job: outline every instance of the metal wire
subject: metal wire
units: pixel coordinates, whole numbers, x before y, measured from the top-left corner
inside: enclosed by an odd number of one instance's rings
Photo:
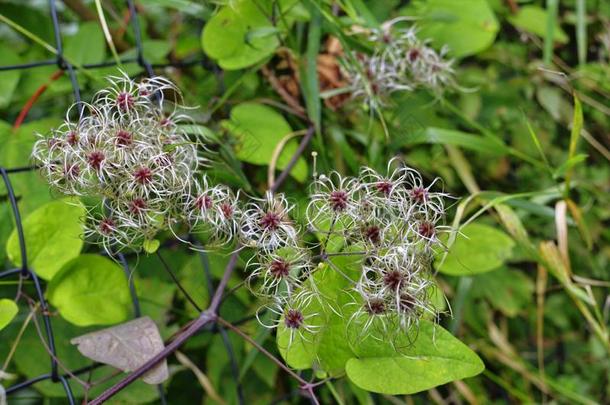
[[[31,386],[41,381],[49,380],[62,384],[68,403],[73,404],[77,403],[69,382],[72,376],[89,372],[104,365],[98,363],[61,375],[58,371],[57,355],[52,325],[42,285],[34,269],[29,266],[23,225],[15,193],[9,175],[36,170],[36,165],[8,168],[0,167],[0,174],[5,184],[17,231],[22,262],[21,267],[0,272],[0,279],[16,275],[22,279],[32,279],[41,310],[51,365],[49,372],[16,384],[6,389],[6,394],[9,395]],[[151,64],[145,57],[137,9],[133,0],[125,0],[130,13],[130,22],[134,37],[136,57],[120,59],[119,63],[112,61],[83,65],[79,67],[73,66],[64,56],[59,17],[55,0],[48,0],[49,7],[57,53],[55,59],[51,59],[11,65],[0,66],[0,71],[22,70],[55,65],[67,73],[71,83],[74,100],[81,116],[84,105],[81,100],[81,92],[76,73],[80,68],[89,69],[116,66],[120,64],[138,64],[150,77],[154,76],[154,68],[201,66],[205,69],[217,71],[218,67],[204,56],[190,60],[164,64]],[[245,403],[242,385],[239,376],[239,369],[233,347],[224,328],[218,327],[215,331],[219,331],[229,359],[231,372],[236,382],[237,399],[240,404]],[[123,254],[117,254],[117,259],[122,265],[127,278],[135,317],[141,317],[141,310],[129,264]],[[202,253],[202,259],[209,288],[212,292],[212,279],[206,255]],[[160,383],[157,387],[161,404],[167,404],[163,387]],[[238,323],[247,322],[252,317],[248,317]],[[173,274],[168,266],[169,274]]]
[[[10,180],[9,175],[13,174],[35,170],[36,166],[25,166],[10,168],[0,167],[0,174],[5,185],[17,232],[21,257],[21,267],[0,272],[0,279],[16,275],[22,279],[32,279],[35,288],[37,299],[40,303],[41,313],[44,324],[45,337],[49,350],[50,364],[50,372],[18,383],[6,389],[6,394],[9,395],[31,386],[35,383],[49,379],[62,385],[68,403],[73,404],[77,403],[72,390],[69,381],[72,376],[88,372],[103,365],[98,363],[61,375],[59,375],[56,349],[48,305],[45,299],[43,287],[34,269],[29,266],[26,244],[22,221],[15,192]],[[39,67],[56,65],[62,70],[67,72],[72,86],[74,100],[81,114],[84,106],[81,100],[80,88],[76,74],[77,68],[64,58],[59,18],[57,13],[56,0],[48,0],[49,7],[57,53],[55,59],[44,60],[19,64],[0,66],[0,71],[30,69]],[[204,67],[210,66],[206,57],[181,62],[164,64],[151,64],[145,59],[140,28],[136,6],[133,0],[127,0],[126,4],[130,13],[130,20],[134,37],[137,56],[133,58],[125,58],[118,61],[122,64],[136,63],[143,68],[148,76],[154,76],[154,68],[175,67],[184,67],[200,65]],[[128,280],[135,317],[141,317],[141,310],[134,283],[128,263],[123,254],[117,254],[117,258],[122,265]],[[91,69],[104,67],[117,66],[117,62],[110,61],[98,63],[81,65],[85,69]],[[163,387],[160,383],[157,387],[161,404],[167,404]],[[231,352],[230,357],[234,360]]]

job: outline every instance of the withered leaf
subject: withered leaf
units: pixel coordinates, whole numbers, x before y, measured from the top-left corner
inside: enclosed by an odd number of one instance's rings
[[[78,350],[85,356],[95,361],[110,365],[126,372],[135,370],[156,354],[164,349],[164,345],[156,324],[148,317],[141,317],[125,323],[73,338],[70,343],[77,345]],[[168,379],[168,369],[166,360],[164,360],[143,376],[143,381],[149,384],[158,384]]]

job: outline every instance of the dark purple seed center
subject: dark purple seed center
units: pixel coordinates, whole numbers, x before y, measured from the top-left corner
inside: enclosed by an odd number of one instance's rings
[[[380,239],[380,229],[378,226],[372,225],[365,228],[364,233],[366,239],[374,244],[379,243]]]
[[[260,220],[260,225],[265,229],[273,231],[276,230],[279,226],[281,222],[281,218],[280,217],[277,213],[273,212],[266,212]]]
[[[422,221],[418,227],[418,231],[421,236],[427,239],[432,239],[435,235],[435,228],[433,224],[429,222],[425,221]]]
[[[231,218],[233,215],[233,208],[230,204],[226,203],[222,203],[220,206],[220,208],[225,218]]]
[[[134,178],[138,184],[146,184],[151,182],[152,178],[152,172],[149,168],[145,167],[144,167],[137,169],[134,173]]]
[[[304,318],[303,314],[299,311],[295,309],[290,309],[286,312],[285,317],[285,325],[289,328],[293,329],[297,329],[303,324]]]
[[[123,130],[119,130],[116,135],[116,144],[120,146],[127,146],[132,144],[133,139],[131,133],[127,131]]]
[[[129,209],[132,214],[137,214],[139,213],[146,208],[147,205],[145,201],[141,198],[137,198],[132,201],[131,201],[129,205]]]
[[[411,190],[410,195],[412,199],[420,203],[424,203],[426,199],[427,195],[427,190],[421,187],[416,187]]]
[[[195,205],[198,210],[209,210],[212,206],[212,200],[210,196],[206,195],[200,195],[195,201]]]
[[[335,211],[338,212],[344,211],[347,208],[348,196],[346,192],[341,190],[331,191],[329,199],[331,208]]]
[[[114,228],[115,224],[113,220],[109,218],[104,218],[100,223],[99,228],[101,233],[105,235],[108,235],[112,233]]]
[[[414,48],[409,51],[407,56],[408,56],[409,61],[412,63],[416,61],[420,56],[420,52],[418,49]]]
[[[383,314],[386,310],[386,306],[382,298],[372,298],[368,300],[369,301],[365,304],[365,308],[367,312],[371,315],[378,315]]]
[[[382,193],[387,196],[390,194],[393,188],[393,186],[391,182],[387,181],[384,181],[377,183],[376,188],[377,186],[378,191]]]
[[[64,169],[64,174],[66,178],[68,178],[72,179],[77,177],[80,173],[80,167],[76,163],[70,165]]]
[[[290,263],[282,259],[278,259],[271,262],[269,270],[272,275],[277,278],[283,278],[287,276],[288,276],[290,269]]]
[[[117,105],[121,110],[126,111],[132,108],[134,103],[134,99],[132,95],[128,93],[124,92],[122,92],[117,95],[117,97],[116,101]]]
[[[96,170],[100,170],[102,162],[105,160],[105,155],[100,151],[92,151],[88,156],[88,162],[91,167]]]
[[[69,145],[73,146],[78,143],[79,139],[79,137],[77,133],[73,131],[72,131],[67,135],[66,139]]]
[[[398,270],[392,270],[387,272],[383,275],[383,279],[384,285],[393,290],[398,290],[401,286],[405,278],[404,274]]]

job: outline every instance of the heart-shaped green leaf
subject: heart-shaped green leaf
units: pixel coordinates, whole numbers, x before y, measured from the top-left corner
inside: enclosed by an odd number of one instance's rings
[[[345,363],[349,358],[353,357],[353,353],[346,339],[346,324],[349,318],[350,307],[346,305],[352,298],[343,290],[348,284],[347,280],[331,267],[323,266],[314,273],[311,280],[317,287],[320,294],[319,298],[311,301],[303,310],[304,316],[316,315],[310,319],[309,323],[318,327],[316,333],[304,333],[302,337],[296,333],[291,339],[291,332],[281,320],[277,332],[277,343],[280,353],[289,365],[296,369],[308,369],[319,363],[323,370],[332,375],[338,375],[343,373]],[[334,257],[333,261],[349,274],[349,266],[354,266],[359,256]],[[334,310],[323,309],[332,306]],[[320,305],[320,300],[324,301],[324,305]]]
[[[351,381],[363,389],[374,392],[395,395],[405,395],[423,391],[448,382],[471,377],[478,374],[484,370],[484,365],[478,355],[443,328],[428,321],[420,321],[418,329],[414,329],[410,337],[405,337],[405,348],[397,352],[393,345],[373,339],[366,339],[354,349],[358,356],[347,361],[346,372]]]
[[[110,259],[98,255],[88,254],[83,254],[66,264],[48,285],[47,296],[52,305],[56,306],[63,318],[76,325],[83,326],[98,324],[114,324],[126,320],[130,312],[130,294],[127,279],[122,268]]]
[[[201,40],[204,51],[212,58],[218,60],[219,65],[224,69],[229,70],[239,69],[254,65],[271,55],[280,44],[280,39],[290,26],[302,9],[295,0],[281,0],[276,2],[268,0],[257,1],[249,0],[240,0],[224,7],[206,23]],[[274,27],[271,16],[281,13],[283,17],[278,19]]]
[[[4,298],[0,300],[0,331],[9,324],[18,312],[18,308],[15,302],[9,299]]]
[[[65,263],[79,255],[83,244],[82,236],[83,228],[81,220],[85,213],[83,205],[77,200],[58,200],[46,204],[28,215],[23,222],[23,228],[25,237],[28,265],[41,277],[46,280],[52,279]],[[22,265],[20,246],[17,232],[15,228],[7,242],[6,249],[9,259],[17,266]]]
[[[515,243],[508,235],[497,229],[487,225],[473,223],[462,228],[455,241],[450,247],[446,257],[439,256],[437,263],[438,270],[443,273],[453,275],[472,275],[492,270],[500,267],[511,255]]]
[[[261,165],[269,165],[273,157],[276,148],[283,138],[291,134],[293,130],[283,116],[271,108],[266,106],[254,103],[242,103],[233,108],[231,112],[231,120],[223,122],[223,126],[237,139],[238,143],[235,148],[238,159],[250,163]],[[297,148],[298,142],[295,138],[287,142],[277,161],[277,168],[282,169],[286,167]],[[293,177],[302,182],[307,178],[307,163],[301,156],[290,173]]]
[[[463,57],[481,52],[490,46],[494,41],[499,28],[499,24],[491,8],[486,0],[429,0],[423,1],[419,0],[405,11],[411,15],[417,15],[420,19],[417,24],[420,29],[419,36],[423,39],[430,38],[435,46],[440,47],[448,45],[452,56]]]
[[[513,16],[508,16],[508,21],[516,27],[528,32],[544,38],[547,32],[547,10],[534,5],[525,5]],[[555,21],[554,34],[555,32],[554,39],[560,43],[567,43],[569,39],[567,35]]]

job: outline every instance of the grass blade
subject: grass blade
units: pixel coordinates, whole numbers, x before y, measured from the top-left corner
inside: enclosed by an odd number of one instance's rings
[[[545,66],[550,66],[553,54],[554,38],[555,32],[555,25],[557,20],[558,8],[558,0],[547,0],[547,17],[546,34],[544,40],[543,57],[543,61]]]
[[[121,67],[122,65],[115,46],[106,20],[100,0],[95,0],[95,3],[100,23],[107,43],[110,49],[114,59],[118,66]]]
[[[568,162],[575,156],[576,152],[577,143],[580,136],[581,131],[583,127],[583,116],[582,107],[579,99],[575,93],[574,96],[574,112],[571,131],[568,155]],[[565,187],[564,196],[567,198],[570,188],[570,182],[573,166],[569,166],[566,171],[565,182]]]
[[[587,47],[587,32],[586,9],[586,5],[585,0],[576,0],[576,34],[577,48],[578,62],[580,66],[586,63]]]
[[[404,145],[431,144],[453,145],[461,147],[490,155],[499,156],[507,154],[508,152],[505,145],[501,142],[496,142],[488,138],[456,130],[430,127],[425,130],[411,135],[408,139],[406,139]]]
[[[320,12],[314,7],[310,7],[309,10],[311,14],[307,39],[306,60],[301,65],[303,81],[303,93],[305,101],[308,117],[314,123],[317,134],[320,130],[321,116],[321,105],[319,89],[319,83],[317,69],[317,58],[320,47],[322,19]]]

